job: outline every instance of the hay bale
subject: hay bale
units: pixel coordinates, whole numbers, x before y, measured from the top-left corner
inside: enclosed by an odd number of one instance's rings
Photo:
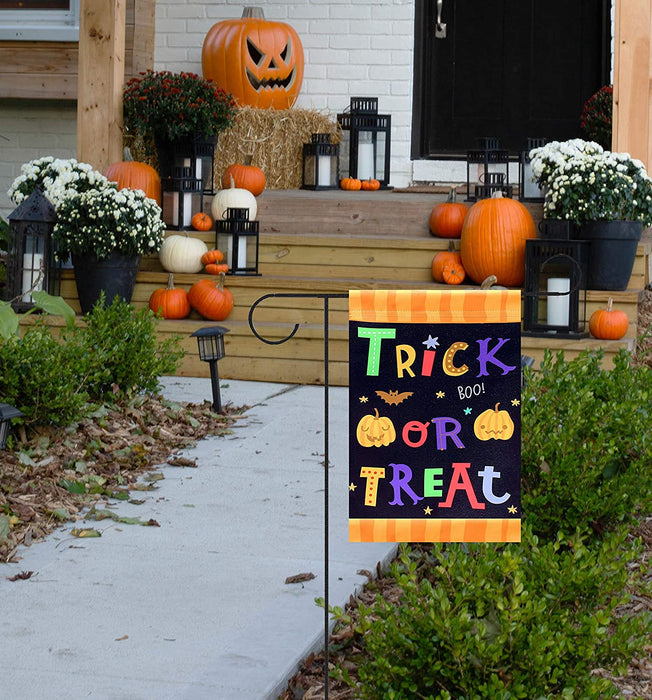
[[[333,118],[315,110],[294,108],[287,110],[259,109],[244,107],[239,109],[233,127],[219,134],[214,163],[216,184],[220,182],[222,174],[228,166],[234,163],[243,163],[247,155],[251,156],[251,164],[258,166],[265,172],[267,189],[298,189],[302,182],[302,164],[303,144],[310,142],[312,133],[328,133],[333,135],[333,142],[339,142],[340,135],[337,123]]]
[[[335,118],[315,110],[294,108],[286,110],[262,109],[243,107],[237,110],[234,126],[219,134],[214,161],[214,172],[216,188],[220,187],[222,174],[230,164],[245,162],[246,156],[251,156],[251,164],[261,167],[266,177],[266,189],[298,189],[302,183],[302,166],[303,144],[310,142],[312,133],[330,133],[335,144],[341,140],[341,134]],[[158,161],[153,141],[125,134],[125,145],[130,147],[134,159],[158,167]]]

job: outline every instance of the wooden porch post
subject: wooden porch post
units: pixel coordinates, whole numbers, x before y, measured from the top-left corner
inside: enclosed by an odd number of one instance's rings
[[[626,152],[645,163],[649,169],[652,165],[652,91],[651,87],[652,69],[652,0],[615,0],[614,52],[614,91],[612,151]]]
[[[77,130],[77,160],[89,163],[99,170],[104,170],[109,164],[122,160],[122,103],[125,69],[125,0],[81,0],[80,18],[78,75]]]

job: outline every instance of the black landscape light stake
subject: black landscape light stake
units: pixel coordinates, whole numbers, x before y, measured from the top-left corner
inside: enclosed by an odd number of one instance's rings
[[[7,281],[4,300],[12,301],[12,306],[18,313],[30,310],[34,306],[32,291],[45,290],[53,295],[59,295],[60,273],[60,265],[55,261],[52,240],[52,233],[56,219],[56,214],[53,206],[38,187],[9,215],[9,225],[7,267]]]
[[[212,395],[213,399],[213,409],[217,414],[222,412],[218,370],[217,362],[225,356],[224,337],[225,333],[229,332],[229,329],[221,326],[210,326],[201,328],[191,334],[191,337],[197,337],[198,347],[200,360],[208,362],[210,367]]]
[[[323,133],[313,133],[311,137],[311,142],[303,145],[302,189],[314,190],[333,189],[339,187],[339,144],[331,143],[331,134]]]
[[[4,403],[0,403],[0,450],[5,450],[7,443],[12,419],[23,416],[23,413],[19,410],[8,404]]]

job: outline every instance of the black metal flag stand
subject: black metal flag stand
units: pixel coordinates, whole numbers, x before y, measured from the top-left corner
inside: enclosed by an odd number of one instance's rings
[[[329,637],[329,469],[330,465],[329,456],[329,300],[336,298],[348,299],[348,293],[332,294],[316,294],[271,293],[262,296],[255,301],[249,311],[248,319],[249,325],[254,335],[263,342],[272,345],[280,345],[290,340],[298,331],[300,324],[296,323],[291,333],[282,339],[272,340],[264,337],[256,330],[253,320],[254,311],[260,303],[269,298],[306,298],[323,300],[324,347],[323,351],[324,371],[324,575],[325,579],[324,586],[324,699],[328,700],[329,672],[329,653],[328,649]]]

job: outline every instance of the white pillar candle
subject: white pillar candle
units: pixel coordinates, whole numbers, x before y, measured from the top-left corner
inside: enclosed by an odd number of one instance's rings
[[[548,296],[547,301],[547,325],[554,326],[568,326],[569,321],[570,296],[568,293],[570,290],[570,278],[549,278],[547,284],[547,289],[548,293],[566,293],[562,296]]]
[[[329,186],[331,183],[331,158],[328,156],[317,156],[317,186]]]
[[[375,178],[375,173],[373,151],[373,143],[369,142],[360,142],[358,145],[358,159],[357,178],[363,180]]]
[[[40,279],[38,285],[32,290],[34,284],[38,278],[42,268],[43,260],[43,255],[37,253],[33,254],[23,254],[22,292],[23,294],[22,300],[25,302],[32,302],[32,297],[30,291],[43,290],[43,279]]]
[[[247,237],[241,236],[238,238],[237,261],[237,268],[247,268]],[[227,244],[226,262],[230,269],[232,269],[234,264],[233,257],[233,237],[229,236]]]

